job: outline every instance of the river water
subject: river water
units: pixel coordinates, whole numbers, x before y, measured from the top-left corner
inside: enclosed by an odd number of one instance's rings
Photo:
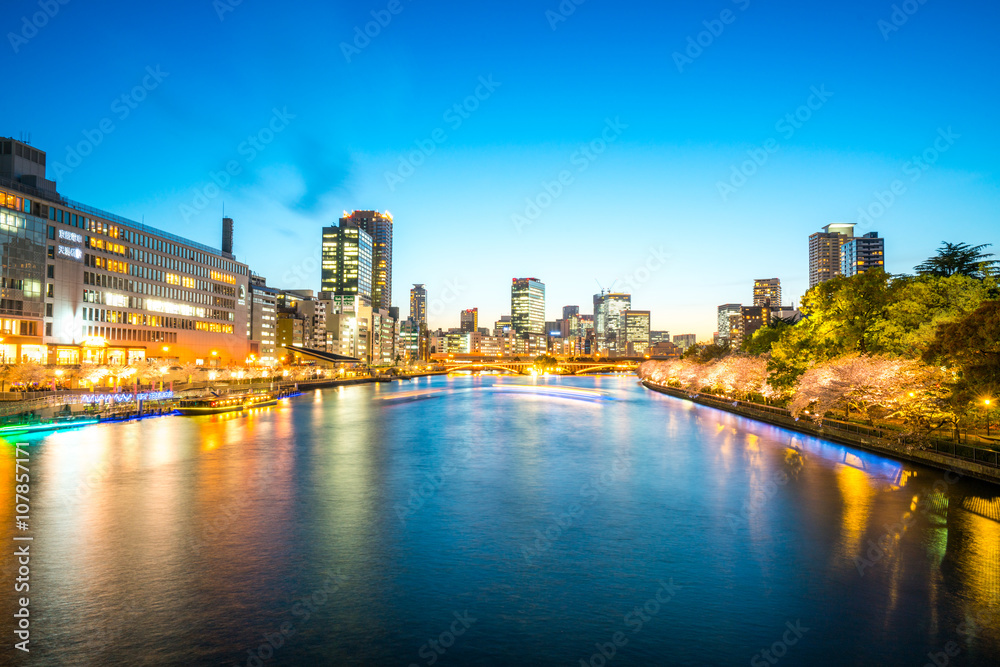
[[[247,415],[159,418],[30,437],[31,503],[30,657],[12,649],[14,557],[4,557],[4,656],[23,664],[170,665],[611,665],[852,665],[997,664],[1000,648],[1000,488],[779,429],[642,389],[634,377],[522,378],[463,376],[320,390]],[[0,538],[14,545],[13,447],[0,464]]]

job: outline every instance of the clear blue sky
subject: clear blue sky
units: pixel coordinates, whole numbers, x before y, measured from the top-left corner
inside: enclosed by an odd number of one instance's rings
[[[410,283],[427,283],[435,326],[458,326],[458,309],[479,306],[483,324],[508,312],[511,277],[535,276],[547,283],[549,320],[570,303],[589,313],[598,281],[607,288],[632,275],[633,307],[651,310],[654,328],[710,337],[718,303],[749,302],[753,278],[781,277],[787,301],[797,301],[807,286],[807,235],[832,221],[855,221],[897,178],[907,189],[866,229],[886,236],[887,270],[907,273],[943,241],[998,242],[997,4],[968,0],[914,2],[892,25],[893,2],[847,1],[838,4],[754,0],[676,3],[585,1],[562,21],[558,2],[399,2],[389,14],[390,1],[279,4],[245,0],[93,3],[71,0],[37,30],[25,26],[39,10],[38,0],[8,0],[3,9],[2,61],[8,77],[0,134],[31,132],[32,144],[48,152],[50,173],[66,196],[218,246],[222,202],[237,222],[236,254],[277,287],[318,289],[320,227],[335,221],[343,210],[377,208],[395,216],[394,301],[406,313]],[[104,118],[114,128],[77,166],[51,172]],[[511,219],[568,171],[561,193],[519,230]],[[754,151],[768,160],[724,199],[718,187]],[[196,201],[196,192],[234,160],[239,171],[215,198]],[[403,180],[389,183],[417,142],[435,149]],[[905,163],[932,148],[941,129],[953,133],[926,172]],[[273,140],[257,150],[245,142],[272,122],[274,108],[295,117],[275,120]],[[379,12],[386,25],[366,44],[354,37]],[[577,152],[604,132],[612,141],[600,155]],[[690,38],[708,45],[677,66]],[[811,101],[797,126],[778,122]],[[448,110],[479,91],[464,117]]]

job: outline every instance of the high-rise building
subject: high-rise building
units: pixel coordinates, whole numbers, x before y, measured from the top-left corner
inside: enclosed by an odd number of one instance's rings
[[[650,330],[650,343],[651,345],[662,342],[671,342],[671,337],[669,331],[657,330],[659,331],[654,331]]]
[[[460,327],[463,332],[478,332],[478,308],[463,309],[460,314]]]
[[[571,319],[570,318],[575,315],[579,315],[580,310],[578,306],[564,306],[562,310],[563,316],[561,317],[565,320]]]
[[[884,239],[880,238],[877,232],[870,232],[862,236],[851,238],[844,243],[841,249],[841,274],[848,277],[859,274],[871,269],[878,268],[884,269]]]
[[[720,343],[723,340],[731,342],[733,337],[730,325],[730,315],[739,315],[741,311],[741,304],[724,304],[717,307],[717,324]]]
[[[373,308],[388,310],[391,306],[392,282],[392,262],[393,218],[389,212],[382,213],[370,210],[357,210],[349,214],[345,213],[341,221],[342,228],[347,220],[349,226],[355,226],[364,230],[372,238],[372,291],[371,300]]]
[[[372,303],[373,259],[373,242],[371,236],[362,228],[354,224],[348,218],[340,220],[340,227],[324,227],[322,231],[322,291],[339,296],[350,297],[358,296],[368,303]]]
[[[685,351],[690,347],[696,344],[696,334],[680,334],[673,336],[672,342],[684,351]]]
[[[781,306],[781,287],[779,278],[772,278],[770,279],[756,279],[754,284],[753,293],[753,305],[757,306],[772,307],[776,308]]]
[[[740,342],[748,340],[761,328],[767,326],[770,322],[770,309],[762,306],[746,306],[741,308],[741,320],[740,331],[742,339]]]
[[[507,315],[503,315],[494,323],[493,336],[503,336],[512,332],[512,327],[511,316]]]
[[[512,279],[511,295],[511,324],[514,331],[519,335],[529,333],[544,334],[545,328],[545,285],[536,278]]]
[[[64,198],[45,176],[46,153],[12,138],[0,138],[0,260],[3,282],[0,310],[0,358],[8,363],[22,361],[64,365],[127,363],[156,358],[173,362],[212,365],[244,364],[249,355],[247,294],[250,272],[247,266],[218,249]]]
[[[249,311],[248,320],[248,336],[250,344],[250,354],[262,363],[269,364],[278,360],[279,356],[276,346],[277,312],[277,300],[280,290],[268,287],[264,278],[256,275],[251,275],[249,283],[249,292],[247,302]]]
[[[427,294],[424,284],[414,284],[410,291],[410,305],[409,316],[418,326],[422,324],[426,326],[427,320]]]
[[[627,310],[623,312],[626,343],[626,355],[631,356],[643,356],[650,345],[650,311]]]
[[[810,288],[820,283],[840,275],[841,263],[841,248],[844,243],[853,237],[853,230],[856,223],[833,223],[822,227],[823,231],[812,234],[809,238],[809,270]]]
[[[614,356],[626,353],[626,344],[624,332],[624,312],[631,308],[631,295],[623,293],[602,292],[593,296],[594,306],[594,320],[595,340],[599,354]]]

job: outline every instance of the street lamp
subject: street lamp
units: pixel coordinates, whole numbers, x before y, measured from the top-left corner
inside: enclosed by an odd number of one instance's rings
[[[986,424],[987,436],[991,435],[990,434],[990,429],[989,412],[991,403],[991,399],[985,399],[984,402],[986,409]]]

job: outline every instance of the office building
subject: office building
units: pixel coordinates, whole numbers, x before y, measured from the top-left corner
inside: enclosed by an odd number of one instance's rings
[[[579,315],[580,311],[579,306],[564,306],[562,310],[562,319],[566,320],[570,319],[573,315]]]
[[[761,328],[767,326],[770,322],[770,309],[762,306],[746,306],[741,308],[741,321],[740,328],[741,342],[748,340]]]
[[[56,183],[45,178],[46,153],[11,138],[0,138],[0,252],[2,256],[2,298],[0,304],[0,359],[70,365],[85,363],[126,363],[155,358],[180,363],[192,362],[207,365],[245,363],[249,353],[247,316],[248,266],[217,249],[65,198],[57,192]]]
[[[511,293],[511,325],[516,334],[536,333],[544,337],[545,323],[545,285],[536,278],[512,279]]]
[[[753,305],[773,308],[781,306],[781,287],[779,278],[772,278],[770,279],[756,279],[754,283],[753,294]]]
[[[673,336],[672,342],[683,351],[685,351],[690,347],[696,344],[696,334],[680,334]]]
[[[416,325],[427,324],[427,294],[424,284],[414,284],[410,291],[410,304],[409,317]]]
[[[478,308],[461,310],[460,317],[460,327],[463,332],[478,332]]]
[[[626,341],[626,355],[631,356],[643,356],[650,345],[650,311],[628,310],[623,312]]]
[[[884,269],[884,239],[880,238],[877,232],[870,232],[860,237],[854,237],[846,241],[841,248],[841,274],[847,277],[853,276],[875,268]]]
[[[595,338],[598,354],[610,356],[615,356],[625,353],[626,344],[624,332],[624,312],[631,308],[631,295],[623,293],[602,292],[593,296],[594,308],[594,322]]]
[[[822,227],[823,231],[812,234],[809,238],[809,288],[841,274],[841,248],[843,243],[853,238],[853,230],[856,223],[833,223]]]
[[[650,330],[650,343],[651,345],[662,342],[671,342],[671,337],[669,331],[665,331],[661,330],[657,331]]]
[[[371,301],[373,308],[388,310],[391,306],[392,283],[393,219],[391,214],[368,210],[356,210],[350,214],[345,213],[340,222],[341,226],[357,227],[364,230],[372,239],[372,286]]]
[[[730,325],[730,315],[739,315],[741,312],[741,304],[724,304],[717,307],[717,325],[720,342],[725,341],[731,342],[733,337]]]
[[[274,288],[268,287],[264,278],[253,274],[249,281],[249,293],[247,301],[249,310],[248,323],[249,352],[252,361],[256,360],[265,365],[270,365],[278,361],[280,356],[277,346],[277,299],[280,291]]]
[[[372,303],[373,277],[373,241],[371,236],[362,228],[353,223],[352,218],[341,219],[339,227],[323,227],[322,232],[322,272],[321,291],[341,296],[350,297],[359,296],[368,303]]]

